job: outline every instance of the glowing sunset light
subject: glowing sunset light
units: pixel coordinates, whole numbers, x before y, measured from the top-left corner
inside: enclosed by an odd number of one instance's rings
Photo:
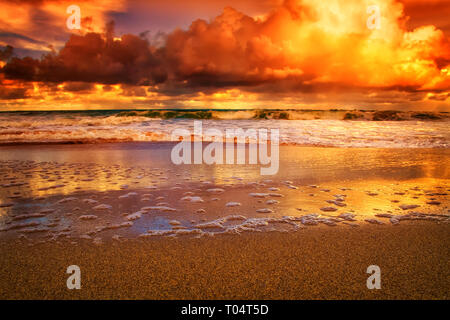
[[[184,15],[168,8],[177,1],[172,0],[166,5],[152,1],[131,5],[125,0],[91,2],[79,1],[81,30],[70,30],[65,26],[69,2],[48,0],[35,4],[29,2],[1,0],[1,16],[6,15],[9,19],[1,19],[0,54],[0,103],[3,110],[72,108],[72,102],[79,108],[149,108],[164,107],[234,108],[241,106],[252,108],[334,108],[386,109],[386,104],[395,109],[448,111],[449,98],[429,99],[450,92],[449,66],[450,60],[449,30],[439,21],[433,26],[420,10],[426,1],[410,0],[381,0],[375,4],[367,0],[329,0],[325,1],[301,0],[270,1],[270,5],[249,1],[240,4],[232,0],[211,4],[198,0],[193,4],[177,4],[186,7]],[[36,5],[48,19],[45,35],[35,29],[44,27],[31,16]],[[172,18],[172,25],[166,24],[160,30],[151,20],[157,12]],[[433,8],[446,11],[450,7],[445,1],[435,1]],[[200,8],[199,17],[190,19],[194,11]],[[142,17],[149,14],[147,22]],[[347,101],[350,93],[353,101]]]

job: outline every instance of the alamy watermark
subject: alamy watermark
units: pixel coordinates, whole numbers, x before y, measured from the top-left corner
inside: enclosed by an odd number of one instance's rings
[[[368,29],[373,30],[377,29],[377,30],[381,29],[381,14],[380,7],[377,5],[370,5],[369,7],[368,5],[366,12],[370,15],[367,20],[366,23]]]
[[[66,19],[66,25],[69,30],[80,30],[81,28],[81,10],[79,6],[74,4],[67,7],[66,12],[66,13],[71,15]]]
[[[261,175],[276,175],[279,169],[279,129],[249,129],[245,130],[241,128],[228,128],[223,132],[216,128],[209,128],[203,133],[203,125],[201,121],[194,121],[194,132],[184,129],[177,129],[173,131],[171,137],[172,141],[181,141],[172,148],[171,157],[172,162],[177,165],[186,164],[205,164],[209,165],[218,164],[246,164],[247,142],[248,140],[248,164],[254,165],[259,164],[265,166],[260,168]],[[203,147],[203,141],[211,141],[204,149]],[[224,144],[225,146],[225,158],[224,155]]]
[[[79,266],[75,265],[72,265],[67,268],[66,272],[67,274],[71,274],[68,278],[66,282],[67,288],[70,290],[77,289],[77,290],[81,289],[81,271]]]
[[[367,288],[371,290],[376,289],[381,289],[381,270],[379,266],[375,265],[370,265],[367,269],[366,273],[371,274],[368,278],[366,282]]]

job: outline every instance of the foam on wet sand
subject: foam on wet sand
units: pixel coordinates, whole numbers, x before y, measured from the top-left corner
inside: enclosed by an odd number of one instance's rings
[[[4,246],[13,246],[17,241],[30,250],[44,246],[54,246],[55,254],[65,254],[55,248],[72,246],[85,247],[95,253],[98,247],[109,251],[112,243],[136,248],[138,257],[144,254],[144,249],[156,241],[161,244],[172,241],[206,241],[229,238],[236,244],[239,238],[250,238],[260,235],[265,247],[273,239],[284,239],[297,250],[306,231],[313,239],[317,234],[328,235],[332,241],[336,232],[346,240],[336,240],[341,244],[351,238],[359,239],[351,230],[363,230],[361,236],[388,234],[386,240],[398,240],[400,236],[394,232],[409,234],[408,228],[420,228],[420,235],[426,236],[426,230],[433,230],[439,233],[448,232],[450,221],[448,195],[450,188],[447,180],[438,178],[397,182],[390,180],[373,180],[353,181],[339,180],[305,181],[294,174],[288,180],[275,177],[269,180],[243,172],[233,173],[218,170],[216,180],[200,171],[196,173],[169,167],[151,168],[98,164],[6,160],[0,162],[0,235]],[[429,248],[442,248],[442,243],[432,242]],[[382,251],[388,251],[389,244],[379,242]],[[321,260],[319,253],[311,250],[311,256]],[[416,235],[418,242],[426,239]],[[8,265],[12,260],[1,262]],[[295,238],[299,243],[291,243]],[[28,251],[19,251],[26,255]]]

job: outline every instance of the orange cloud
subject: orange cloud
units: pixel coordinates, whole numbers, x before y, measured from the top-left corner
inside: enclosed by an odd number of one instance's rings
[[[366,9],[374,4],[373,0],[287,0],[264,15],[250,16],[228,7],[217,17],[209,21],[200,19],[193,22],[188,29],[177,29],[167,35],[162,45],[153,44],[144,38],[132,35],[113,36],[112,30],[104,33],[93,32],[72,36],[58,53],[51,53],[40,59],[10,59],[2,69],[7,79],[49,83],[70,83],[117,84],[129,88],[118,94],[127,97],[133,96],[142,101],[164,101],[183,106],[200,105],[207,100],[213,106],[215,101],[228,103],[246,101],[253,106],[285,104],[291,106],[311,105],[392,108],[425,108],[446,109],[449,101],[450,83],[450,42],[445,32],[432,25],[421,25],[412,29],[410,21],[404,12],[405,5],[410,9],[420,1],[375,0],[380,10],[380,29],[371,29],[366,25],[370,14]],[[94,90],[89,84],[84,91]],[[71,87],[63,85],[65,92]]]
[[[449,42],[441,31],[432,26],[425,26],[409,32],[402,28],[402,6],[392,1],[384,1],[381,10],[381,28],[377,30],[369,30],[366,25],[366,9],[370,1],[306,1],[300,2],[288,1],[264,20],[255,20],[230,8],[225,9],[224,13],[210,23],[202,20],[195,21],[187,31],[178,30],[168,36],[166,48],[169,61],[176,66],[175,74],[182,80],[187,79],[193,83],[219,85],[246,85],[283,79],[291,79],[305,86],[327,83],[343,86],[360,87],[378,87],[387,88],[395,86],[428,90],[449,88],[448,76],[442,74],[438,61],[447,62],[450,57]]]

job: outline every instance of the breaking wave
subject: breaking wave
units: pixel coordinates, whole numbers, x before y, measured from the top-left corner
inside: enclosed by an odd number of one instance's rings
[[[0,113],[0,144],[35,143],[94,143],[128,141],[171,141],[171,134],[176,129],[184,128],[192,130],[194,119],[203,120],[204,133],[208,128],[216,128],[225,132],[227,128],[258,129],[280,129],[280,144],[349,147],[411,148],[450,148],[449,113],[430,113],[383,111],[355,111],[273,110],[176,110],[120,111],[105,111],[6,112]]]
[[[352,111],[340,110],[284,110],[257,109],[253,110],[161,110],[139,111],[123,111],[116,114],[117,117],[143,117],[159,119],[194,119],[235,120],[295,120],[355,120],[378,121],[397,121],[420,120],[424,121],[431,120],[442,120],[450,118],[450,114],[442,112],[411,112],[389,111],[360,111],[356,110]]]

